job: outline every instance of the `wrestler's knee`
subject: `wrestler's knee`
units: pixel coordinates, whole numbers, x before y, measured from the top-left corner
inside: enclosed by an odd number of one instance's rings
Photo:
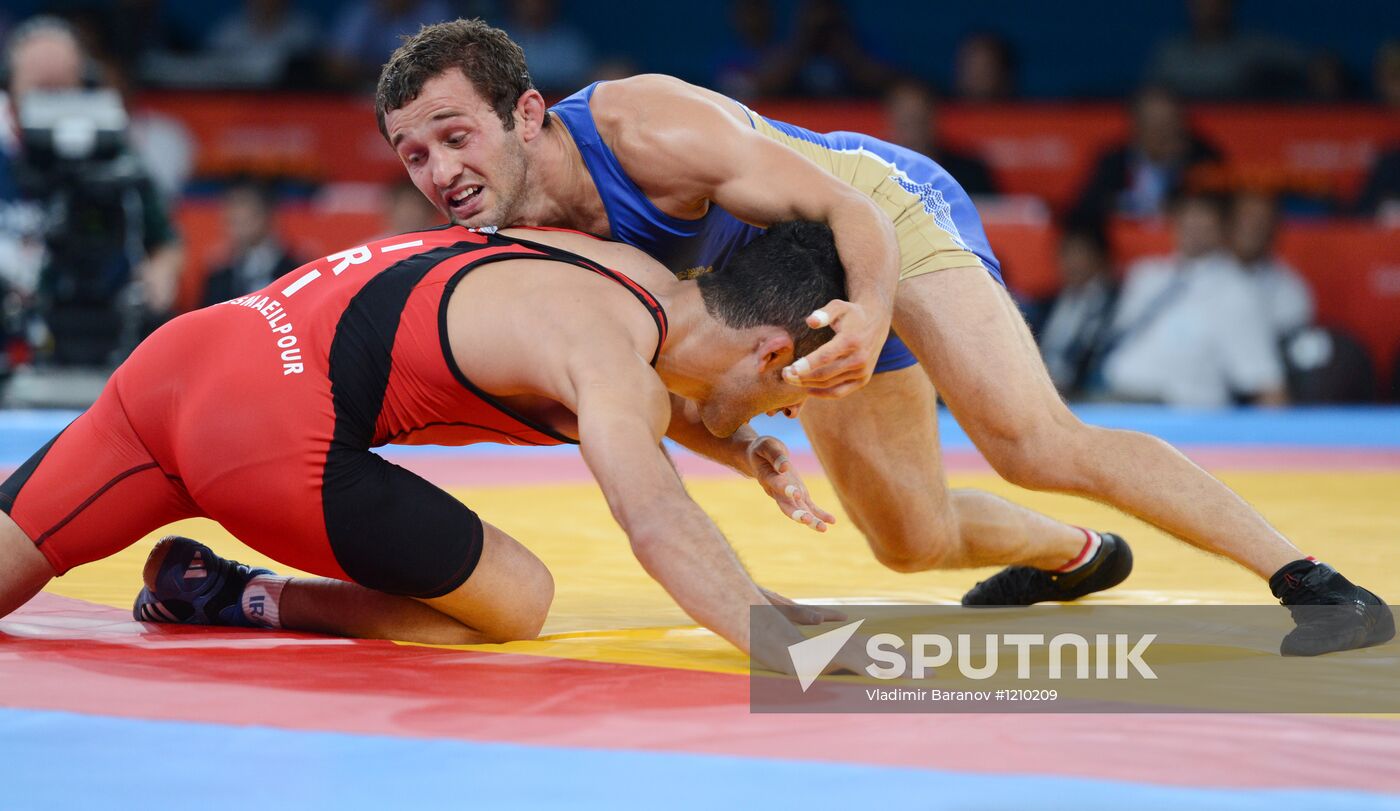
[[[0,511],[0,619],[30,600],[55,574],[54,568],[28,537],[5,512]]]
[[[530,640],[538,637],[550,610],[555,592],[555,583],[549,569],[541,563],[522,584],[523,588],[513,609],[488,632],[499,642]]]
[[[449,630],[440,631],[446,636],[433,638],[430,643],[454,645],[479,644],[483,642],[498,643],[532,640],[538,638],[551,606],[555,588],[551,573],[542,564],[537,571],[517,581],[506,604],[494,606],[491,611],[464,613],[452,604],[451,594],[443,601],[427,601],[432,605],[456,621],[456,636]]]
[[[1104,430],[1087,426],[1066,410],[1063,415],[1048,415],[1013,426],[1006,426],[979,441],[978,446],[994,470],[1007,481],[1017,486],[1037,491],[1081,492],[1092,489],[1094,468],[1092,448],[1096,441],[1095,433]]]
[[[960,543],[956,519],[950,508],[946,506],[931,515],[926,512],[916,521],[890,519],[863,522],[865,526],[857,525],[864,533],[875,557],[885,567],[900,573],[912,573],[947,567],[956,559]]]

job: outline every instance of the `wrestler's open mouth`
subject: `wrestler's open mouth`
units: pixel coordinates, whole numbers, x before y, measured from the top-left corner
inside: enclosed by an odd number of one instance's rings
[[[472,185],[464,188],[448,198],[448,204],[453,208],[464,205],[479,194],[483,187],[478,185]]]

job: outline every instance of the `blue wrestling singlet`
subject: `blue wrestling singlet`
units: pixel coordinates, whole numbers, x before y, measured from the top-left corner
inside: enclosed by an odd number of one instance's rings
[[[792,148],[868,194],[894,222],[901,252],[901,279],[952,267],[980,265],[1001,283],[1000,266],[989,245],[974,205],[956,181],[930,158],[863,134],[848,132],[819,133],[759,116],[737,102],[757,131]],[[598,132],[588,104],[598,84],[591,84],[550,108],[569,131],[598,190],[610,224],[612,238],[644,251],[678,274],[694,268],[722,269],[731,253],[763,232],[712,203],[703,217],[694,220],[675,218],[659,210],[628,176]],[[879,373],[913,366],[918,361],[893,332],[882,349],[875,371]]]

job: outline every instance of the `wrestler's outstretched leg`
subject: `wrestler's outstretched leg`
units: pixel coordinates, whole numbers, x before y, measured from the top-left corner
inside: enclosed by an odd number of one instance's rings
[[[866,538],[877,559],[893,570],[904,572],[1000,565],[1038,572],[1039,588],[990,592],[982,603],[1003,605],[1072,600],[1116,585],[1127,577],[1133,564],[1130,550],[1120,537],[1073,527],[981,490],[949,489],[939,449],[935,393],[926,375],[917,365],[877,374],[865,388],[839,400],[809,400],[801,412],[805,430],[849,517]]]
[[[1285,653],[1313,654],[1385,642],[1395,633],[1391,613],[1378,597],[1304,555],[1236,493],[1160,439],[1142,433],[1087,426],[1067,408],[1052,385],[1030,333],[1007,292],[979,268],[955,268],[901,281],[895,308],[895,327],[943,393],[949,409],[981,452],[1004,479],[1028,489],[1068,493],[1101,501],[1151,524],[1203,550],[1229,558],[1267,580],[1275,596],[1293,609],[1299,626],[1284,643]],[[1329,623],[1340,614],[1312,614],[1329,621],[1303,621],[1297,606],[1341,603],[1369,606],[1340,627]],[[1020,573],[1007,570],[997,577],[1020,579]]]
[[[982,491],[949,488],[941,461],[934,390],[923,371],[915,366],[876,375],[865,388],[839,400],[808,400],[800,414],[804,428],[849,517],[866,538],[878,560],[895,571],[910,572],[1018,563],[1052,569],[1076,557],[1086,541],[1083,531]]]

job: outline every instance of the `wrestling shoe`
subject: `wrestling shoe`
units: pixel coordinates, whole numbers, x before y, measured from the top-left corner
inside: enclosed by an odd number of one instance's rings
[[[250,567],[219,556],[203,544],[184,537],[168,536],[157,543],[151,554],[152,559],[163,549],[168,550],[153,579],[154,588],[144,587],[137,596],[133,608],[133,615],[136,621],[259,628],[264,627],[247,618],[240,604],[244,589],[254,576],[273,574],[270,570]]]
[[[1130,548],[1121,537],[1110,533],[1100,533],[1101,544],[1093,558],[1075,570],[1063,573],[1022,566],[1007,567],[987,580],[979,582],[962,597],[962,606],[1022,606],[1051,601],[1070,601],[1118,585],[1130,575],[1133,560]]]
[[[1269,583],[1272,592],[1290,612],[1297,627],[1284,636],[1280,652],[1286,656],[1310,656],[1380,644],[1390,640],[1395,634],[1394,618],[1390,609],[1377,595],[1353,584],[1330,566],[1310,560],[1299,560],[1286,565],[1271,577]]]

